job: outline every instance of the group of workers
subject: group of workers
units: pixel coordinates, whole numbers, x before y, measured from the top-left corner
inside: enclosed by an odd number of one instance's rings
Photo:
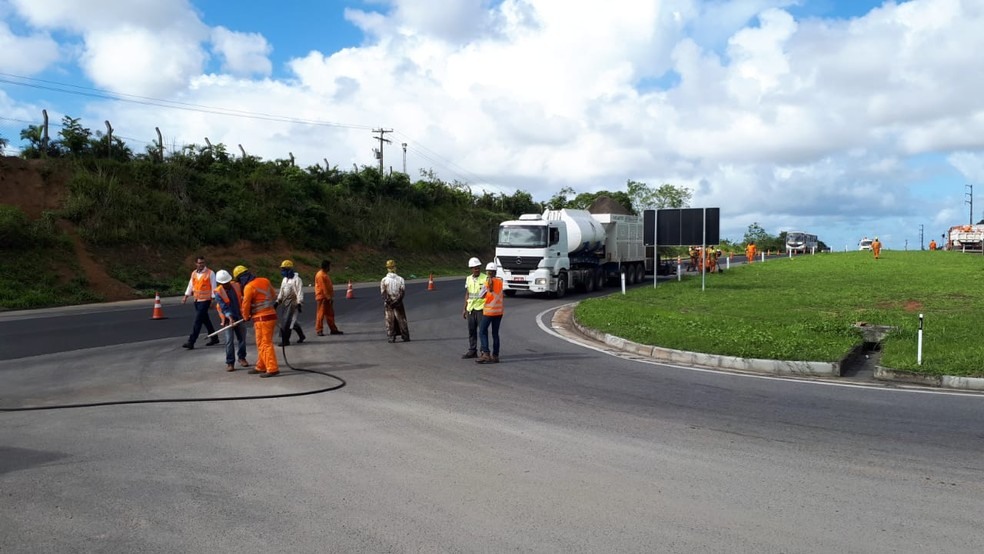
[[[712,273],[719,271],[718,261],[722,254],[721,249],[708,246],[705,248],[698,245],[696,246],[690,246],[688,250],[689,259],[686,271],[694,271],[699,273],[705,271]]]
[[[194,297],[195,317],[191,334],[183,347],[192,350],[203,326],[208,332],[206,346],[219,344],[218,334],[224,334],[226,349],[226,371],[235,371],[237,362],[242,368],[250,367],[246,352],[246,322],[253,322],[257,362],[247,373],[270,377],[280,374],[274,345],[274,333],[279,330],[280,341],[276,346],[289,347],[292,333],[297,333],[297,343],[305,342],[306,337],[298,321],[304,302],[303,283],[291,260],[284,260],[280,265],[282,280],[280,288],[275,289],[269,279],[257,276],[244,265],[237,265],[231,273],[223,269],[214,272],[206,266],[205,257],[198,256],[182,302]],[[483,274],[480,259],[472,257],[468,263],[471,273],[466,280],[465,307],[463,313],[468,325],[469,348],[463,358],[475,358],[477,363],[498,363],[500,347],[499,329],[503,313],[503,281],[495,276],[495,263],[488,263]],[[399,336],[405,342],[411,341],[404,303],[406,288],[405,280],[397,273],[395,260],[387,260],[386,265],[387,273],[380,282],[380,292],[384,305],[384,317],[388,341],[393,344]],[[345,334],[336,326],[333,302],[334,289],[330,274],[330,262],[325,259],[315,277],[315,295],[317,310],[315,329],[318,336],[324,336],[325,322],[331,335]],[[219,316],[220,330],[216,331],[208,315],[213,303]],[[489,330],[492,337],[491,349],[489,342]]]
[[[217,334],[224,333],[226,348],[226,371],[235,371],[237,359],[240,367],[250,367],[246,357],[246,332],[243,324],[249,321],[253,322],[257,355],[256,365],[247,372],[269,378],[279,374],[279,367],[274,348],[274,335],[279,323],[280,347],[289,346],[292,332],[297,333],[299,343],[307,339],[297,320],[303,304],[303,284],[291,260],[284,260],[280,266],[283,279],[279,290],[275,290],[268,278],[255,276],[245,265],[236,265],[231,274],[223,269],[213,273],[206,265],[204,256],[196,259],[196,268],[192,273],[182,303],[190,297],[194,298],[196,314],[191,334],[187,342],[182,345],[185,349],[193,349],[203,325],[210,335],[206,346],[220,343]],[[330,261],[324,260],[315,278],[315,296],[317,307],[316,334],[323,336],[323,326],[326,321],[331,334],[344,334],[335,324],[333,302],[333,287],[329,273]],[[208,314],[213,301],[219,316],[221,330],[215,331]]]

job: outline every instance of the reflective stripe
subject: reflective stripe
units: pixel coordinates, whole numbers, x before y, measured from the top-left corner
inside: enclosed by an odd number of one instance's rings
[[[251,313],[257,313],[262,310],[268,308],[272,308],[274,303],[272,289],[269,284],[263,288],[257,288],[255,289],[257,293],[261,293],[266,297],[262,300],[254,300],[251,304]]]
[[[485,301],[481,291],[486,282],[487,274],[481,274],[476,278],[470,275],[466,279],[466,290],[468,294],[467,310],[482,310]]]

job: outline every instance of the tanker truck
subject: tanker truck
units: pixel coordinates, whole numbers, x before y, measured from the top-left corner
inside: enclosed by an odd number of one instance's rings
[[[555,297],[563,297],[570,288],[588,292],[619,282],[620,274],[624,272],[627,284],[641,282],[653,266],[653,258],[647,258],[643,240],[643,220],[641,216],[606,213],[593,214],[586,210],[565,209],[548,210],[541,214],[523,214],[517,220],[505,221],[499,225],[495,251],[495,261],[499,277],[503,278],[505,295],[511,296],[520,291],[549,294]]]

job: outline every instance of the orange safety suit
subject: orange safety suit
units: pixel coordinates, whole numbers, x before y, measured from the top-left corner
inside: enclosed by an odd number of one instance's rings
[[[279,373],[279,368],[273,343],[274,331],[277,326],[277,318],[276,311],[273,306],[276,295],[269,280],[262,277],[256,277],[244,287],[243,304],[242,308],[244,320],[253,321],[258,360],[255,366],[256,371],[265,371],[270,374]]]
[[[879,259],[880,256],[881,244],[877,239],[872,242],[871,246],[874,257],[874,259]]]
[[[937,250],[937,243],[934,241],[936,240],[931,240],[929,244],[929,248],[932,252],[933,251]]]
[[[324,322],[327,321],[330,332],[334,334],[338,334],[339,330],[336,325],[333,303],[333,283],[328,273],[323,270],[319,270],[316,274],[314,283],[317,308],[315,330],[318,335],[322,335]]]
[[[757,252],[757,248],[754,244],[750,244],[746,246],[746,253],[747,263],[753,263]]]

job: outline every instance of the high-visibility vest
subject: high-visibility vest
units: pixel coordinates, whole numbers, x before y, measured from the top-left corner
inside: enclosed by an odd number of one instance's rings
[[[502,316],[504,311],[503,306],[503,282],[501,278],[495,277],[489,277],[486,282],[487,292],[485,296],[485,302],[483,310],[483,315],[488,316]]]
[[[484,309],[485,298],[480,294],[481,290],[486,283],[487,275],[483,273],[476,277],[469,275],[466,279],[466,289],[468,296],[467,311],[480,310]]]
[[[220,284],[215,288],[213,292],[217,296],[227,305],[231,305],[230,298],[227,293],[224,286]],[[240,310],[240,313],[242,311],[243,297],[241,289],[241,285],[234,280],[231,284],[236,296]],[[221,303],[217,302],[216,301],[215,308],[220,317],[224,317]]]
[[[212,271],[206,268],[203,272],[193,271],[191,277],[193,288],[193,292],[196,302],[201,301],[210,301],[212,297]]]
[[[275,297],[271,283],[268,279],[261,277],[256,277],[245,286],[244,292],[243,313],[244,317],[254,317],[266,315],[275,315],[276,312],[273,306]]]

